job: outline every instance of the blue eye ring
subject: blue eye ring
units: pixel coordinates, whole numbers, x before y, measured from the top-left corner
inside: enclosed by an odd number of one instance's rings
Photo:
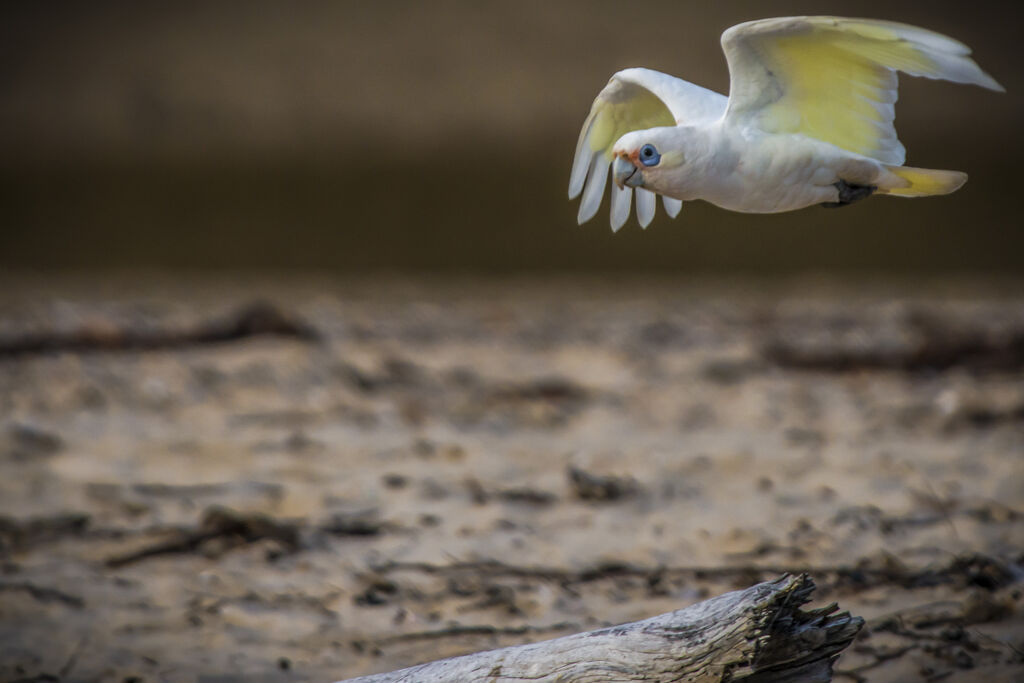
[[[656,165],[660,162],[661,156],[653,145],[649,144],[645,144],[640,148],[638,156],[641,163],[645,166],[651,167]]]

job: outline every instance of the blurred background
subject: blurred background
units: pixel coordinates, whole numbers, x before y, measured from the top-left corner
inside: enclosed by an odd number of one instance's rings
[[[848,2],[488,2],[307,2],[299,6],[259,0],[241,5],[221,3],[23,3],[5,8],[0,30],[0,200],[5,215],[0,233],[0,266],[168,266],[501,271],[634,269],[784,272],[803,269],[1020,271],[1024,264],[1024,233],[1018,227],[1024,100],[1018,33],[1001,3],[903,2],[861,5],[852,13],[913,23],[948,34],[971,45],[980,64],[1007,88],[1008,94],[903,77],[896,123],[911,165],[965,170],[972,181],[954,196],[921,201],[877,200],[837,212],[816,209],[774,216],[742,216],[694,202],[675,223],[663,216],[645,233],[632,226],[614,237],[607,228],[607,211],[581,229],[575,225],[576,204],[566,201],[568,171],[580,125],[595,95],[616,69],[645,65],[727,93],[728,77],[718,35],[734,23],[768,15],[852,12]]]

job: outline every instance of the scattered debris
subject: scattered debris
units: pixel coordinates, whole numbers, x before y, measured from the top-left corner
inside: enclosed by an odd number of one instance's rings
[[[47,517],[34,517],[22,520],[0,515],[0,555],[53,542],[67,536],[79,536],[87,530],[90,522],[90,516],[82,513],[65,513]]]
[[[1024,424],[1024,403],[1006,407],[982,405],[967,405],[954,411],[946,420],[945,427],[946,431],[955,431],[962,428],[966,428],[978,430],[989,429],[1004,424]]]
[[[86,602],[80,597],[53,588],[38,586],[29,582],[0,582],[0,592],[9,591],[23,591],[29,594],[33,598],[41,602],[59,602],[74,608],[83,608]]]
[[[53,456],[61,451],[64,447],[63,440],[57,435],[52,432],[30,423],[20,422],[15,422],[7,425],[0,437],[0,460],[7,459],[17,462],[21,462]]]
[[[0,339],[0,359],[35,354],[64,352],[123,351],[141,351],[162,350],[231,342],[257,336],[275,336],[292,338],[308,342],[320,340],[320,334],[312,327],[295,316],[265,302],[251,304],[221,318],[210,320],[185,329],[156,329],[150,330],[126,328],[107,321],[94,321],[69,332],[48,331],[8,336]]]
[[[567,471],[571,487],[575,496],[582,500],[594,502],[612,502],[638,494],[640,490],[638,483],[630,477],[623,477],[611,475],[597,475],[571,465]]]
[[[877,342],[870,334],[845,335],[841,334],[776,336],[762,347],[762,355],[767,360],[783,368],[837,372],[849,372],[863,370],[896,370],[908,372],[942,371],[957,367],[988,371],[1017,371],[1024,367],[1024,329],[992,331],[981,329],[970,329],[922,312],[913,312],[906,317],[905,324],[911,341],[900,343]]]
[[[498,499],[508,502],[529,504],[534,505],[549,505],[555,503],[558,499],[555,494],[542,490],[525,487],[498,490],[495,494]]]
[[[706,362],[701,369],[701,375],[706,379],[717,384],[728,386],[736,385],[764,371],[765,364],[761,359],[744,357],[736,358],[719,358]]]
[[[298,526],[294,524],[277,521],[263,515],[242,515],[220,507],[212,507],[204,514],[198,529],[191,531],[177,530],[170,539],[153,544],[136,551],[108,558],[105,563],[109,568],[119,568],[142,560],[161,555],[187,553],[199,551],[211,542],[218,541],[223,544],[219,547],[206,549],[219,554],[232,548],[266,539],[277,541],[288,552],[296,552],[300,546]]]
[[[471,500],[476,504],[485,504],[494,499],[512,503],[520,503],[534,505],[549,505],[554,503],[559,499],[556,495],[550,492],[525,486],[502,489],[488,489],[475,478],[467,478],[464,483],[469,493]]]
[[[310,525],[302,521],[281,521],[262,514],[244,514],[214,505],[205,511],[196,529],[169,529],[163,534],[169,537],[134,551],[113,556],[106,560],[107,567],[116,568],[161,555],[191,553],[195,552],[216,556],[235,548],[262,541],[274,542],[267,559],[274,559],[298,552],[307,546],[303,542],[303,533],[341,537],[362,537],[377,536],[396,527],[378,519],[375,511],[363,511],[352,513],[336,513],[320,524]]]
[[[584,388],[569,380],[559,377],[546,377],[520,384],[511,384],[495,388],[491,393],[491,399],[502,401],[534,401],[538,400],[556,402],[581,402],[587,399],[588,393]]]
[[[368,512],[346,513],[336,513],[325,523],[319,526],[319,530],[335,536],[377,536],[384,532],[388,526],[378,518],[375,511]]]
[[[386,488],[398,490],[406,488],[409,483],[409,479],[407,476],[397,473],[388,473],[382,476],[382,482]]]
[[[399,589],[399,585],[395,582],[379,576],[377,577],[371,577],[367,582],[368,584],[365,590],[358,594],[353,599],[354,603],[361,606],[374,607],[389,604],[393,598],[397,596]]]

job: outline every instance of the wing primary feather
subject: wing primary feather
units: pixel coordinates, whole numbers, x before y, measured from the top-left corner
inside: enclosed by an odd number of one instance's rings
[[[589,141],[594,117],[593,111],[588,117],[583,126],[577,144],[570,177],[569,190],[569,199],[574,199],[582,192],[587,175],[593,153],[590,149]]]
[[[650,224],[654,217],[656,210],[656,194],[648,190],[641,188],[636,188],[636,210],[638,222],[642,228],[646,228]]]
[[[625,223],[628,219],[631,206],[632,192],[632,188],[627,186],[620,188],[613,185],[612,190],[610,222],[613,232],[617,232]]]
[[[682,200],[673,198],[663,195],[662,198],[663,204],[666,211],[671,218],[676,218],[680,212],[683,204]]]
[[[581,224],[591,219],[598,211],[607,181],[610,162],[603,154],[593,154],[589,175],[580,205],[577,221]]]
[[[731,86],[725,119],[738,120],[771,133],[800,133],[888,164],[903,164],[905,152],[893,126],[898,82],[897,72],[1002,90],[1001,86],[969,57],[970,48],[957,41],[927,30],[886,21],[809,16],[759,20],[738,25],[723,32],[722,43],[729,65]]]

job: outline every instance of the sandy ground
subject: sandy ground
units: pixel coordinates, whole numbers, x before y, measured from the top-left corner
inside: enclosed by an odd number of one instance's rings
[[[661,613],[788,571],[809,571],[818,584],[817,605],[835,600],[869,624],[837,666],[840,681],[1018,681],[1024,678],[1024,289],[1019,282],[673,282],[624,278],[446,280],[95,276],[51,278],[8,274],[0,293],[0,680],[330,681],[466,652],[546,638]],[[231,325],[254,301],[266,302],[287,319],[280,325]],[[246,336],[269,326],[284,334]]]

